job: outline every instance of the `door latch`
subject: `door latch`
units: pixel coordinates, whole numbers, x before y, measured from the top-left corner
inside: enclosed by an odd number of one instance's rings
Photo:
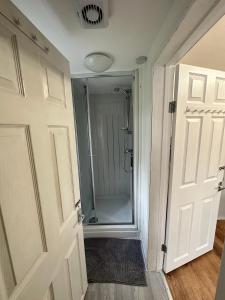
[[[82,210],[80,207],[77,212],[78,222],[78,223],[82,223],[85,217],[85,216],[86,215],[82,214]]]
[[[223,186],[224,178],[225,173],[223,172],[223,180],[219,182],[218,186],[218,190],[219,192],[223,190],[225,190],[225,186]],[[223,171],[222,170],[225,171],[225,165],[219,167],[219,171]]]
[[[223,181],[219,182],[218,186],[218,190],[219,192],[223,190],[225,190],[225,186],[223,186],[223,182],[221,182]]]

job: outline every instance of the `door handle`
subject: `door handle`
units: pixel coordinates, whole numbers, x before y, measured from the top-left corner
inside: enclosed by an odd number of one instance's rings
[[[225,170],[225,165],[220,167],[219,168],[220,172],[221,170]]]
[[[80,207],[77,212],[78,222],[78,223],[82,223],[85,217],[86,216],[82,213],[82,209]]]
[[[80,205],[81,201],[80,198],[76,203],[76,199],[74,202],[75,208],[76,208]]]
[[[218,190],[219,192],[223,190],[225,190],[225,186],[223,186],[223,182],[219,182],[218,186]]]

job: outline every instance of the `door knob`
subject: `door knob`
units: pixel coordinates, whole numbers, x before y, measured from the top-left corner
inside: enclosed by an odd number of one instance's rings
[[[225,170],[225,165],[220,167],[219,166],[219,170]]]

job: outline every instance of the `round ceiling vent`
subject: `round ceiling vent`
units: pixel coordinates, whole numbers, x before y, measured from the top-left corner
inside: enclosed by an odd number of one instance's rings
[[[97,5],[93,4],[89,4],[89,5],[84,6],[82,10],[82,15],[84,20],[89,24],[93,24],[95,25],[101,23],[101,22],[103,18],[103,12],[101,8]]]

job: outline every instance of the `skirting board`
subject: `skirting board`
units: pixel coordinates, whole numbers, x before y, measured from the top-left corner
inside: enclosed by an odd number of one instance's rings
[[[164,286],[169,300],[173,300],[173,298],[168,284],[164,273],[161,269],[160,273],[164,284]]]
[[[145,266],[145,270],[148,271],[148,265],[147,258],[145,254],[144,248],[143,247],[143,243],[141,238],[139,235],[139,238],[141,241],[142,257],[143,256]]]

